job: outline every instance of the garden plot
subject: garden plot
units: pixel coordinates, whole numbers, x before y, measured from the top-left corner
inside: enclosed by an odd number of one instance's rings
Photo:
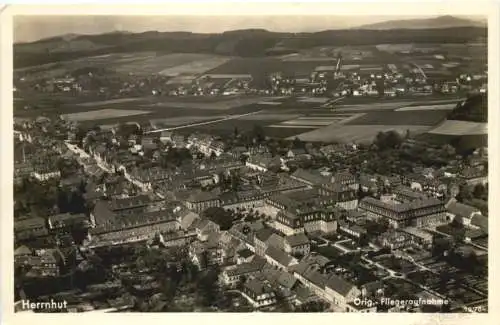
[[[108,109],[104,109],[100,110],[97,110],[67,114],[61,116],[66,120],[77,122],[86,121],[99,120],[117,118],[131,116],[142,115],[151,113],[151,111],[135,110]]]

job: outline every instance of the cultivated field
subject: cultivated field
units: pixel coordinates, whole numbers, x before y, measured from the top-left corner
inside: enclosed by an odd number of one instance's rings
[[[437,110],[453,110],[456,106],[455,102],[451,104],[433,105],[432,105],[410,106],[399,108],[395,110],[396,112],[403,111],[416,111]]]
[[[451,135],[459,136],[462,135],[487,135],[487,123],[482,123],[462,121],[452,120],[447,120],[435,128],[428,132],[432,134]]]
[[[187,66],[191,64],[196,64],[196,62],[204,62],[208,60],[217,59],[217,56],[205,54],[187,53],[175,53],[166,55],[141,57],[126,59],[114,68],[120,72],[130,73],[142,75],[153,74],[159,73],[164,74],[161,72],[177,67]]]
[[[123,98],[107,100],[94,102],[89,102],[76,104],[77,106],[86,107],[104,106],[106,105],[119,104],[124,103],[144,100],[144,98],[140,98],[138,97],[136,98]]]
[[[162,128],[174,126],[186,125],[187,124],[220,119],[225,118],[229,115],[214,115],[210,116],[181,116],[155,119],[151,119],[150,122],[152,126],[158,128]]]
[[[257,103],[261,101],[266,101],[272,99],[271,97],[256,97],[252,98],[242,97],[238,97],[234,98],[228,99],[227,100],[223,98],[216,101],[210,102],[196,101],[198,102],[180,101],[172,101],[160,102],[153,104],[149,105],[145,105],[142,107],[173,108],[188,108],[204,110],[204,109],[213,110],[226,110],[238,107],[243,106],[249,105]]]
[[[169,68],[161,70],[159,74],[167,76],[177,76],[183,74],[194,74],[199,75],[216,68],[232,59],[228,57],[222,57],[212,56],[212,57],[199,60],[195,60],[188,63],[173,66]]]
[[[62,115],[63,118],[70,121],[80,122],[83,121],[88,121],[117,118],[133,116],[138,115],[150,114],[150,111],[136,110],[131,110],[109,109],[104,109],[100,110],[96,110],[84,112],[65,114]]]
[[[326,127],[298,135],[298,138],[304,141],[321,142],[327,142],[334,141],[362,143],[365,142],[370,143],[379,132],[386,132],[392,130],[405,134],[408,129],[412,134],[423,133],[425,132],[430,128],[426,126],[406,125],[343,125],[333,124]]]
[[[350,125],[389,125],[393,126],[400,125],[411,125],[434,126],[445,118],[447,117],[448,111],[440,110],[428,110],[426,111],[384,111],[367,113],[360,117],[347,123]]]

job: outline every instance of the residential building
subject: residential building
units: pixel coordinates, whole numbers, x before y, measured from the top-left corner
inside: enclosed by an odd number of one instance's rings
[[[305,256],[305,255],[309,254],[310,250],[310,242],[307,236],[303,233],[299,233],[291,236],[286,236],[284,240],[284,251],[289,254]]]
[[[255,279],[249,279],[245,284],[242,291],[244,296],[254,307],[258,308],[270,306],[276,303],[276,295],[274,290],[270,284],[262,282],[261,280]]]
[[[480,216],[482,215],[479,209],[459,202],[455,198],[451,198],[445,205],[447,213],[446,213],[449,221],[455,221],[467,227],[471,225],[471,222],[474,216]]]
[[[265,252],[265,257],[268,263],[283,271],[288,271],[288,267],[298,264],[298,260],[292,256],[288,254],[282,250],[273,246],[269,246]]]
[[[44,237],[48,235],[48,230],[47,223],[45,219],[40,217],[31,217],[33,218],[19,219],[14,221],[14,232],[16,240],[23,240],[36,238],[40,237]]]

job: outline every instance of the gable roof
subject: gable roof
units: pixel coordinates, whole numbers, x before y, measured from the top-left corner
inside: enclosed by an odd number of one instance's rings
[[[477,214],[473,216],[471,220],[471,224],[479,227],[479,228],[487,233],[488,233],[488,218],[485,216],[478,214]]]
[[[303,233],[300,233],[296,234],[285,237],[285,241],[292,247],[300,246],[309,244],[309,240],[307,236]]]
[[[14,250],[14,256],[31,255],[32,255],[33,252],[32,251],[30,248],[24,245],[21,246]]]
[[[468,205],[457,202],[450,202],[447,207],[448,212],[449,212],[457,216],[464,218],[469,218],[472,214],[476,213],[480,213],[479,209],[476,208]]]
[[[279,249],[272,246],[271,246],[269,247],[268,247],[265,253],[268,257],[272,259],[281,265],[286,267],[292,263],[294,259],[294,258],[283,251]]]
[[[277,234],[273,233],[267,240],[266,243],[268,246],[272,246],[277,248],[279,249],[283,249],[284,247],[284,238],[280,236]]]
[[[268,228],[263,228],[255,232],[255,238],[263,242],[266,242],[274,233],[274,231],[272,229]]]
[[[330,275],[325,286],[340,294],[345,297],[355,286],[355,285],[345,280],[334,274]]]

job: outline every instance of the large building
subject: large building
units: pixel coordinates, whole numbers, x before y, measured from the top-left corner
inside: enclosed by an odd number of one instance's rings
[[[387,220],[392,227],[397,228],[412,226],[413,227],[434,227],[447,222],[446,209],[443,202],[434,198],[426,198],[403,203],[391,202],[383,202],[377,199],[370,197],[365,197],[360,201],[359,208],[366,212],[367,216],[373,218],[382,218]]]

